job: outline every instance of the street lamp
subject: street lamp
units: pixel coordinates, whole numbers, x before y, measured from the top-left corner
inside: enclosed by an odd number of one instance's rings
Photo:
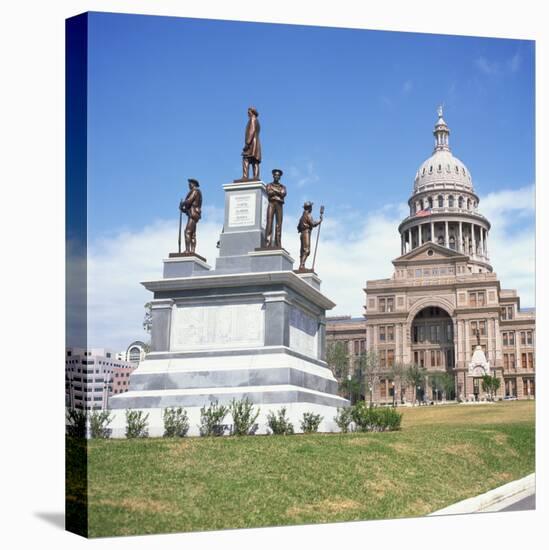
[[[395,406],[395,383],[396,382],[392,381],[392,391],[393,405],[393,409]]]
[[[419,384],[417,387],[416,396],[417,399],[417,396],[420,390],[421,390],[421,386]],[[418,407],[421,404],[418,398]]]

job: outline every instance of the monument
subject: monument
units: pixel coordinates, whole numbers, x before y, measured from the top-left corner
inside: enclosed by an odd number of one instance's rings
[[[293,271],[294,259],[281,247],[267,247],[266,229],[268,223],[269,197],[266,184],[260,180],[242,180],[223,185],[225,196],[224,227],[219,240],[219,255],[213,268],[197,254],[173,254],[163,261],[163,277],[141,283],[154,295],[151,301],[151,350],[130,377],[129,391],[111,398],[110,406],[114,413],[113,437],[123,437],[125,425],[124,409],[140,409],[149,414],[149,434],[160,437],[163,433],[162,411],[168,407],[185,407],[191,424],[189,435],[198,435],[200,408],[212,402],[227,404],[233,399],[249,399],[260,412],[257,433],[267,433],[267,415],[284,407],[297,432],[304,412],[319,413],[323,418],[319,431],[338,431],[334,418],[337,408],[349,405],[348,401],[337,395],[337,382],[325,361],[325,313],[336,305],[320,291],[321,281],[314,272],[297,273]],[[224,422],[231,424],[230,414]]]

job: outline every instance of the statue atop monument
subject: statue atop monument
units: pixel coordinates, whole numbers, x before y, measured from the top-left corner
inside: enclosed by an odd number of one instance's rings
[[[287,192],[285,186],[279,181],[284,172],[279,169],[272,169],[273,181],[266,185],[267,198],[269,202],[267,210],[265,235],[267,247],[281,248],[281,236],[283,217],[283,210],[284,200]],[[276,223],[276,227],[274,231],[274,246],[273,243],[273,224]]]
[[[185,199],[181,201],[179,206],[180,212],[186,214],[188,218],[184,233],[185,243],[185,255],[195,255],[196,245],[196,230],[198,222],[201,218],[202,194],[199,188],[199,182],[195,179],[188,179],[189,191]],[[179,238],[179,249],[181,241],[181,215],[180,215]]]
[[[248,108],[248,122],[245,131],[245,143],[242,152],[242,160],[243,172],[242,181],[249,180],[249,167],[252,166],[253,180],[260,180],[260,173],[259,166],[261,162],[261,145],[259,137],[260,129],[260,125],[258,119],[258,111],[252,106]]]
[[[298,224],[297,229],[300,234],[301,245],[300,250],[300,263],[298,272],[304,272],[309,271],[305,267],[305,263],[310,254],[310,248],[311,232],[313,228],[320,225],[323,220],[324,207],[321,205],[320,214],[320,219],[317,221],[314,220],[312,214],[312,209],[313,203],[309,201],[306,201],[303,206],[304,210]],[[314,259],[313,262],[313,268],[311,271],[314,271]],[[316,246],[315,248],[315,260],[316,258]],[[318,233],[317,235],[317,246],[318,244]]]

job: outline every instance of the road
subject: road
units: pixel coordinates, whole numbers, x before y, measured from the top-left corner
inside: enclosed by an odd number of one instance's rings
[[[506,507],[501,509],[500,511],[518,511],[535,510],[535,493],[528,496]]]

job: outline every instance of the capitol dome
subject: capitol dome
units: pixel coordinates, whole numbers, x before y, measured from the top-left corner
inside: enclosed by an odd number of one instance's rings
[[[422,192],[429,189],[444,188],[452,188],[473,191],[473,187],[471,175],[465,164],[451,153],[448,139],[450,131],[442,115],[442,108],[438,109],[438,119],[433,133],[435,137],[435,146],[433,154],[426,160],[422,164],[417,171],[414,182],[414,193]]]

